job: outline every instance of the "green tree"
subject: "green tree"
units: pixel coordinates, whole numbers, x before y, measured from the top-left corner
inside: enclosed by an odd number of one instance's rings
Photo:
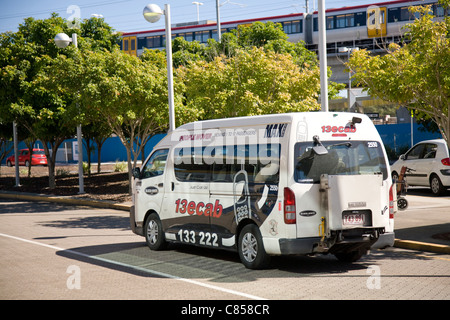
[[[111,51],[118,47],[118,43],[119,43],[121,39],[121,35],[105,22],[104,18],[100,18],[92,17],[92,18],[83,20],[83,21],[80,25],[80,31],[82,39],[86,42],[86,46],[89,46],[91,50],[95,51],[107,49],[105,50]]]
[[[275,23],[270,21],[265,23],[257,21],[253,23],[249,26],[244,25],[238,26],[238,30],[233,30],[233,34],[237,35],[237,42],[240,47],[263,47],[272,41],[281,40],[287,41],[288,37],[285,32],[284,32],[280,23]]]
[[[141,59],[127,54],[117,49],[111,52],[107,51],[87,52],[83,54],[79,81],[78,82],[80,105],[84,106],[86,114],[92,112],[98,114],[106,121],[113,131],[120,139],[127,151],[128,170],[131,190],[131,169],[135,166],[141,151],[147,142],[153,135],[168,130],[168,124],[167,69],[161,67],[163,63],[159,56],[164,53],[153,52],[146,55],[146,59]],[[194,113],[181,109],[181,96],[177,94],[175,98],[177,122],[182,123]],[[73,76],[68,76],[67,79],[73,79]],[[62,61],[61,68],[66,62]],[[160,65],[152,62],[159,61]]]
[[[176,73],[178,82],[184,84],[185,107],[196,108],[200,110],[200,119],[205,119],[284,112],[314,110],[318,110],[317,98],[320,90],[319,67],[315,54],[307,50],[302,42],[294,43],[287,41],[288,37],[283,30],[281,24],[257,22],[249,26],[239,26],[237,30],[224,34],[220,42],[210,39],[207,45],[196,43],[190,43],[183,39],[174,39],[174,56],[181,57],[176,60],[179,67]]]
[[[173,49],[173,64],[175,68],[181,65],[186,65],[192,61],[197,61],[204,60],[207,55],[207,47],[203,44],[197,41],[186,41],[183,37],[178,37],[173,40],[172,51]]]
[[[402,46],[395,44],[390,45],[385,56],[371,56],[365,49],[353,53],[348,65],[355,73],[354,78],[360,85],[366,87],[369,94],[391,102],[407,106],[411,110],[424,113],[435,121],[444,139],[449,143],[450,133],[450,43],[449,35],[450,21],[447,16],[443,19],[435,19],[429,6],[410,8],[418,12],[422,15],[413,22],[405,26],[407,44]]]
[[[195,106],[202,110],[201,118],[206,119],[298,111],[317,110],[319,106],[317,100],[320,84],[318,67],[300,70],[299,66],[295,64],[289,54],[279,54],[259,48],[253,47],[250,51],[241,50],[234,56],[229,58],[219,57],[210,62],[203,61],[191,63],[185,67],[180,67],[177,71],[178,79],[184,83],[186,87],[185,93],[187,106]]]
[[[114,43],[118,38],[102,19],[96,19],[84,20],[81,24],[81,29],[70,29],[66,20],[53,13],[50,18],[41,20],[30,18],[25,19],[23,24],[20,24],[17,32],[8,32],[0,34],[0,112],[3,122],[16,120],[19,126],[24,126],[35,139],[39,139],[43,144],[47,158],[49,174],[49,186],[52,190],[56,187],[55,178],[55,161],[58,148],[64,139],[73,137],[76,125],[83,121],[83,115],[77,105],[78,97],[75,87],[63,87],[55,84],[55,75],[64,70],[55,69],[61,56],[70,60],[76,66],[79,62],[79,51],[91,49],[99,50],[117,47]],[[56,34],[61,32],[68,34],[77,33],[79,37],[78,50],[71,45],[64,49],[58,49],[53,40]],[[88,40],[84,35],[92,37]]]
[[[34,138],[42,141],[48,159],[49,177],[49,188],[55,188],[54,167],[57,149],[63,140],[73,134],[73,127],[66,125],[66,100],[70,97],[66,95],[57,95],[43,84],[44,78],[41,71],[51,63],[52,59],[57,55],[58,50],[52,40],[57,32],[68,31],[65,20],[54,14],[51,18],[43,20],[36,20],[32,18],[25,19],[23,24],[19,25],[18,32],[7,32],[0,35],[0,70],[1,74],[0,81],[0,114],[7,121],[16,120],[19,126],[25,126]]]

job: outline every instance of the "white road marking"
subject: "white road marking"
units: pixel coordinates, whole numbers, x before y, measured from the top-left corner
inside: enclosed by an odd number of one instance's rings
[[[89,258],[95,260],[109,263],[124,267],[130,268],[142,272],[149,273],[155,275],[188,283],[231,294],[251,299],[258,300],[267,300],[264,298],[260,297],[237,291],[201,282],[180,277],[160,272],[153,270],[127,264],[99,257],[93,256],[79,252],[73,250],[61,248],[56,246],[46,244],[35,241],[29,240],[14,236],[1,233],[0,232],[0,236],[40,246],[45,247],[52,249],[56,251],[63,251],[80,256]]]

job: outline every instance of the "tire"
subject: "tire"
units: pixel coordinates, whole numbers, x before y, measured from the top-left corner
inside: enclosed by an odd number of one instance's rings
[[[430,178],[430,187],[433,194],[437,196],[442,195],[445,189],[442,184],[441,180],[439,178],[436,174],[433,174]]]
[[[8,167],[12,167],[12,165],[11,161],[7,161],[7,165]]]
[[[157,214],[153,213],[148,216],[145,222],[144,231],[144,235],[146,239],[147,246],[152,250],[156,251],[165,249],[167,247],[167,243],[165,239],[163,230],[161,222]]]
[[[25,167],[30,167],[30,163],[27,159],[25,162]]]
[[[239,235],[238,248],[239,257],[246,268],[251,269],[261,269],[265,267],[269,264],[270,257],[265,251],[262,240],[262,237],[258,227],[253,224],[247,224],[242,230]]]

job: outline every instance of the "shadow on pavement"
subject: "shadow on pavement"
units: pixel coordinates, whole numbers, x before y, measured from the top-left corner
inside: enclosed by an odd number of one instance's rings
[[[366,270],[382,259],[411,260],[425,260],[433,258],[422,255],[418,255],[408,250],[394,252],[389,249],[372,251],[369,255],[364,256],[360,261],[350,264],[340,262],[332,255],[272,257],[272,261],[270,267],[264,270],[250,270],[245,268],[239,260],[238,254],[234,252],[174,244],[164,251],[150,251],[143,241],[134,243],[122,243],[74,248],[56,252],[57,255],[84,262],[143,277],[172,278],[176,277],[188,279],[206,279],[212,282],[221,283],[234,283],[255,281],[261,278],[336,277],[367,277]],[[350,271],[360,271],[357,274]]]
[[[406,198],[409,195],[421,196],[426,197],[450,197],[450,189],[449,189],[441,195],[439,196],[437,196],[432,193],[430,188],[424,187],[408,187],[406,194]]]
[[[406,228],[399,229],[395,230],[396,239],[397,238],[404,240],[418,241],[423,242],[444,245],[450,245],[450,239],[445,235],[450,235],[450,223],[442,223],[444,224],[439,224]]]
[[[48,211],[55,211],[59,212],[69,210],[77,210],[78,207],[71,205],[59,204],[48,202],[33,202],[29,201],[17,202],[17,200],[0,199],[0,214],[23,213],[38,213]]]
[[[68,228],[78,228],[101,229],[113,229],[130,230],[130,221],[128,217],[113,216],[111,215],[103,216],[98,216],[80,217],[63,220],[49,221],[38,223],[41,225],[46,227],[61,228],[63,229]]]

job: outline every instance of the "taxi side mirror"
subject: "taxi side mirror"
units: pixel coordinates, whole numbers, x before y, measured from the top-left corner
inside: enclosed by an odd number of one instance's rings
[[[140,168],[138,167],[134,168],[132,170],[132,176],[137,179],[139,179],[141,175]]]

